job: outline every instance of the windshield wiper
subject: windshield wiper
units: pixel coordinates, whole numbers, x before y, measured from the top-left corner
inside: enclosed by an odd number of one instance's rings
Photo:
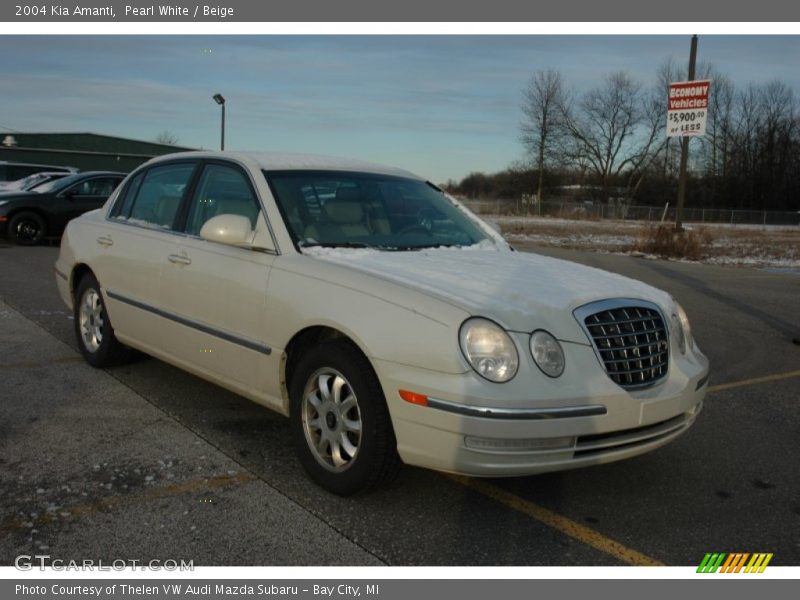
[[[329,248],[372,248],[372,246],[363,242],[315,242],[301,241],[297,244],[302,248],[316,247]]]

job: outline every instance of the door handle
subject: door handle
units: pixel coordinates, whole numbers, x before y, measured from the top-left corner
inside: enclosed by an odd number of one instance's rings
[[[172,254],[168,256],[168,260],[174,264],[183,265],[187,265],[191,264],[191,260],[188,256],[182,255]]]
[[[106,236],[101,236],[97,238],[97,243],[101,245],[101,246],[108,247],[113,245],[113,241],[110,237]]]

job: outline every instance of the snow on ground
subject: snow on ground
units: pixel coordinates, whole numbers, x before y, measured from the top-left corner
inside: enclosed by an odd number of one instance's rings
[[[630,246],[636,242],[636,236],[620,236],[597,234],[587,234],[565,233],[563,236],[551,234],[507,234],[505,237],[509,243],[528,243],[545,245],[549,246],[574,247],[607,247],[626,247]]]
[[[594,221],[543,217],[517,217],[485,215],[482,217],[498,224],[507,240],[512,244],[556,247],[623,254],[654,259],[658,257],[645,254],[636,250],[637,241],[654,223],[635,221],[598,220]],[[800,227],[794,226],[710,224],[686,223],[686,229],[705,231],[710,241],[700,262],[708,264],[763,268],[800,273]]]

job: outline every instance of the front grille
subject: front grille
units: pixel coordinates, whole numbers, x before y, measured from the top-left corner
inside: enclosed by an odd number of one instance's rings
[[[625,388],[644,387],[655,383],[667,374],[669,358],[668,332],[662,314],[655,305],[644,301],[602,301],[582,307],[576,311],[576,315],[584,326],[609,377],[616,383]]]

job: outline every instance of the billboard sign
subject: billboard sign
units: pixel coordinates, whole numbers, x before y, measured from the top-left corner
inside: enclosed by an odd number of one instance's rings
[[[667,137],[688,137],[701,136],[705,135],[709,102],[710,80],[698,80],[696,81],[670,83],[669,88],[667,122]]]

